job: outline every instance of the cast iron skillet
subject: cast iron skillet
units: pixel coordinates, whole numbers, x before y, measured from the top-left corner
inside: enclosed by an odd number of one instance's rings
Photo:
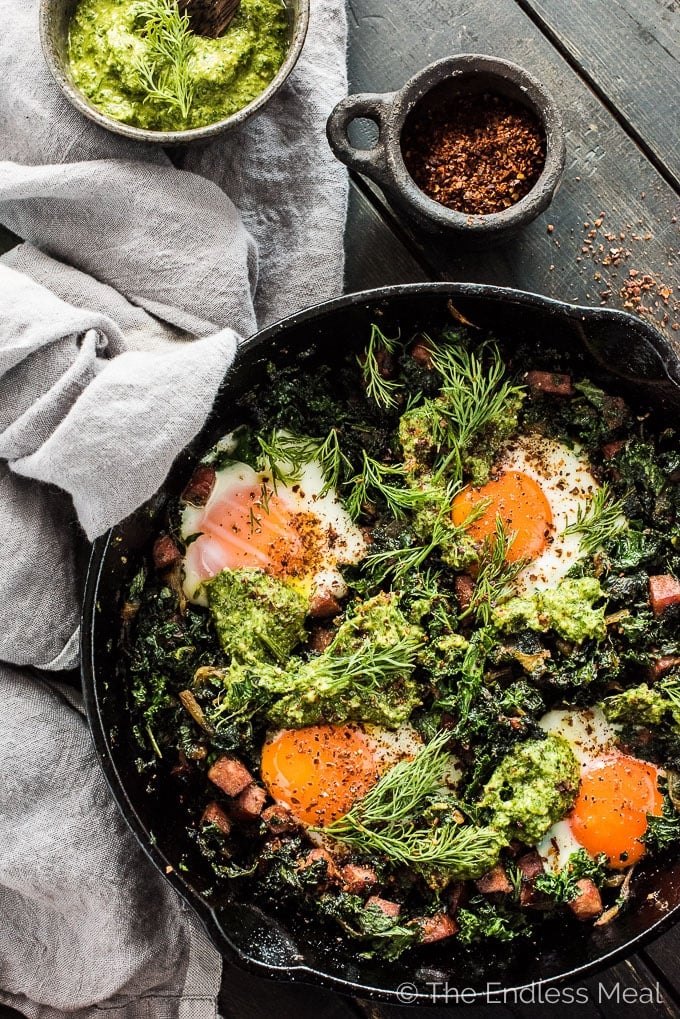
[[[354,294],[297,314],[246,341],[218,396],[211,417],[194,443],[180,455],[161,491],[145,506],[95,543],[88,571],[82,623],[82,676],[89,721],[102,767],[125,819],[154,864],[168,879],[197,912],[220,952],[263,976],[324,986],[365,997],[396,1001],[396,988],[405,981],[416,985],[416,1003],[432,1002],[431,981],[447,981],[450,988],[473,988],[481,1000],[492,988],[516,989],[540,982],[573,981],[631,951],[666,925],[680,907],[680,860],[658,862],[637,871],[632,908],[608,926],[594,929],[559,920],[541,928],[540,941],[476,947],[470,952],[448,941],[394,964],[360,960],[355,946],[342,950],[332,936],[324,939],[297,916],[276,920],[248,902],[210,898],[210,869],[189,843],[180,807],[162,780],[152,794],[133,766],[136,754],[126,715],[124,660],[118,650],[121,626],[119,612],[125,587],[153,540],[155,523],[168,499],[178,495],[198,456],[239,421],[238,397],[262,381],[267,361],[284,365],[301,356],[304,372],[365,343],[371,322],[377,321],[389,336],[451,324],[450,301],[467,320],[519,343],[530,338],[536,348],[536,367],[554,368],[560,351],[568,351],[591,378],[605,380],[635,406],[651,407],[661,423],[680,420],[680,361],[664,338],[638,319],[620,311],[580,308],[522,292],[478,285],[441,283],[403,286]],[[188,871],[176,869],[184,852],[190,861]]]

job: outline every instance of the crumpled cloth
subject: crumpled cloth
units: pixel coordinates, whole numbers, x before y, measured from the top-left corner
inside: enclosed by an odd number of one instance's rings
[[[310,29],[302,56],[286,86],[258,117],[207,145],[172,153],[127,141],[88,122],[62,97],[44,65],[38,38],[38,0],[0,0],[0,222],[25,240],[0,260],[0,729],[0,1003],[15,1007],[32,1019],[89,1019],[107,1009],[118,1019],[201,1019],[214,1015],[222,962],[200,924],[147,860],[120,818],[95,759],[78,696],[57,674],[78,662],[78,618],[87,540],[99,535],[155,493],[181,448],[199,431],[243,336],[308,304],[337,295],[342,286],[346,175],[325,145],[324,122],[334,103],[346,93],[344,8],[341,0],[312,0]]]

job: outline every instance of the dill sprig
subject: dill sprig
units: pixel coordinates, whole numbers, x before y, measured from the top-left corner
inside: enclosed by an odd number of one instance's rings
[[[375,583],[381,584],[390,579],[393,584],[401,584],[407,575],[413,571],[417,571],[428,558],[446,539],[451,532],[450,528],[441,517],[435,521],[429,541],[423,544],[388,550],[366,556],[363,563],[364,569],[368,572]]]
[[[505,529],[502,517],[498,514],[496,518],[495,533],[485,538],[479,557],[477,577],[470,604],[459,616],[461,620],[473,615],[480,624],[485,626],[489,624],[493,608],[509,594],[509,586],[526,564],[526,560],[507,561],[507,554],[516,537],[516,533],[508,533]]]
[[[408,486],[408,477],[406,469],[403,464],[393,465],[383,464],[371,457],[363,449],[362,454],[363,460],[361,472],[353,477],[347,484],[353,486],[351,493],[346,502],[346,507],[351,517],[355,520],[360,516],[365,503],[370,503],[375,496],[380,496],[397,519],[404,518],[406,510],[413,510],[424,504],[430,497],[428,491]],[[397,480],[402,484],[393,484]]]
[[[333,696],[339,685],[344,689],[348,684],[364,689],[384,684],[389,680],[411,671],[415,666],[418,654],[424,645],[420,637],[406,636],[387,646],[377,646],[371,638],[352,651],[339,653],[335,652],[335,640],[329,647],[325,656],[309,660],[300,685],[306,688],[310,683],[311,673],[322,684],[324,696]],[[290,676],[284,679],[286,693],[292,688]]]
[[[444,380],[441,389],[443,399],[437,401],[437,411],[448,423],[449,441],[462,449],[468,444],[473,436],[479,434],[490,421],[499,416],[508,402],[523,393],[523,387],[516,386],[504,379],[505,367],[497,346],[491,342],[480,346],[478,354],[463,347],[452,345],[433,347],[432,364]],[[487,352],[489,356],[489,363],[485,365],[483,356]]]
[[[441,867],[456,873],[471,873],[488,866],[489,855],[499,848],[500,840],[496,831],[470,825],[448,824],[426,827],[416,823],[427,802],[441,786],[449,755],[446,746],[451,735],[443,731],[437,734],[413,760],[400,762],[383,775],[377,784],[342,817],[320,830],[326,836],[342,842],[363,853],[382,853],[395,863],[423,868]]]
[[[146,99],[158,101],[177,109],[184,120],[188,118],[194,95],[194,86],[189,70],[189,60],[195,49],[196,38],[190,27],[188,13],[181,14],[176,0],[139,0],[134,11],[141,22],[146,52],[135,61],[135,69],[146,92]]]
[[[332,429],[324,439],[292,434],[281,430],[274,430],[267,436],[257,435],[257,440],[260,450],[260,464],[271,471],[275,489],[277,481],[287,486],[301,481],[305,465],[316,462],[321,468],[324,479],[324,486],[319,494],[323,496],[333,488],[337,488],[341,477],[353,468],[350,462],[341,449],[336,429]]]
[[[605,543],[627,528],[627,523],[623,514],[624,510],[623,501],[614,499],[609,485],[605,482],[594,494],[590,503],[586,509],[578,508],[576,521],[566,527],[563,533],[567,535],[581,533],[580,549],[587,554],[592,554]]]
[[[398,339],[391,339],[385,336],[376,324],[372,324],[371,335],[364,356],[356,358],[362,369],[364,382],[367,395],[374,400],[380,406],[386,409],[397,406],[396,393],[404,386],[393,380],[385,379],[382,374],[378,355],[382,352],[390,355],[395,353],[399,344]]]

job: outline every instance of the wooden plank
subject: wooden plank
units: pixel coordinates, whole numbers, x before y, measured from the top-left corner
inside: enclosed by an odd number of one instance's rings
[[[576,303],[625,307],[630,295],[629,284],[643,276],[650,289],[640,292],[644,317],[656,323],[673,341],[680,336],[680,294],[678,264],[680,201],[674,189],[655,171],[649,160],[514,0],[456,0],[427,0],[418,5],[417,25],[403,13],[402,0],[350,0],[350,87],[352,91],[388,91],[400,87],[410,75],[434,60],[455,52],[486,52],[513,60],[534,73],[557,97],[564,116],[569,151],[563,183],[548,211],[507,244],[484,252],[465,250],[457,240],[438,241],[402,222],[417,257],[436,279],[465,280],[509,285]],[[362,251],[362,258],[379,257],[378,252]],[[387,205],[377,189],[373,189],[383,209]]]
[[[388,224],[388,220],[368,198],[365,186],[352,183],[350,190],[348,216],[345,239],[347,262],[345,278],[345,292],[352,292],[363,289],[407,282],[419,282],[430,278],[426,270],[417,260],[406,245]]]
[[[680,926],[676,925],[663,935],[656,939],[639,954],[651,971],[658,975],[660,979],[673,988],[680,1005],[680,973],[678,963],[680,956]]]
[[[639,956],[633,957],[611,967],[601,974],[585,982],[594,1001],[599,1007],[605,1019],[619,1019],[623,1011],[627,1019],[676,1019],[679,1011],[673,995],[646,966]]]
[[[501,1004],[484,1004],[474,1005],[456,1004],[455,999],[451,996],[449,1006],[440,1007],[429,1004],[420,1007],[414,1006],[410,1007],[394,1005],[385,1005],[363,1000],[358,1002],[366,1019],[413,1019],[417,1016],[429,1019],[451,1019],[455,1013],[455,1019],[513,1019],[513,1012]]]
[[[617,115],[666,169],[676,185],[680,187],[680,133],[678,129],[678,112],[680,105],[680,19],[677,4],[668,0],[571,0],[519,0],[521,6],[529,10],[575,62],[593,85],[616,109]]]

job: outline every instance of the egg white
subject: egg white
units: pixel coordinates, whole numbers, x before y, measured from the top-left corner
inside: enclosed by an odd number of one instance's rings
[[[564,534],[567,527],[577,519],[577,513],[585,511],[599,486],[592,474],[580,446],[576,444],[571,448],[549,437],[536,433],[529,433],[518,437],[506,446],[493,469],[522,472],[540,486],[550,506],[553,520],[547,548],[536,557],[519,573],[514,582],[515,593],[522,594],[535,590],[555,587],[583,555],[580,550],[581,534]]]
[[[329,594],[341,599],[348,591],[338,565],[358,563],[366,553],[366,541],[361,531],[353,522],[332,489],[321,495],[326,484],[321,466],[315,461],[302,466],[299,480],[289,485],[276,481],[276,498],[292,513],[305,513],[313,515],[319,523],[323,542],[317,547],[324,566],[301,578],[282,578],[310,597]],[[264,484],[271,494],[273,487],[271,471],[257,471],[245,463],[233,462],[217,471],[214,486],[206,506],[184,505],[180,533],[185,540],[190,536],[202,533],[204,516],[221,503],[228,503],[231,491],[246,486],[259,490]],[[201,578],[191,565],[191,559],[184,559],[184,592],[191,602],[207,605]],[[209,540],[203,539],[201,546],[201,556],[213,576],[221,570],[218,546],[211,550]]]
[[[545,714],[539,721],[539,726],[548,734],[562,737],[568,741],[575,756],[582,768],[598,758],[618,750],[617,732],[607,721],[600,708],[580,709],[556,709]],[[555,823],[535,846],[546,868],[557,871],[567,863],[571,854],[584,848],[575,837],[567,820],[563,819]]]

